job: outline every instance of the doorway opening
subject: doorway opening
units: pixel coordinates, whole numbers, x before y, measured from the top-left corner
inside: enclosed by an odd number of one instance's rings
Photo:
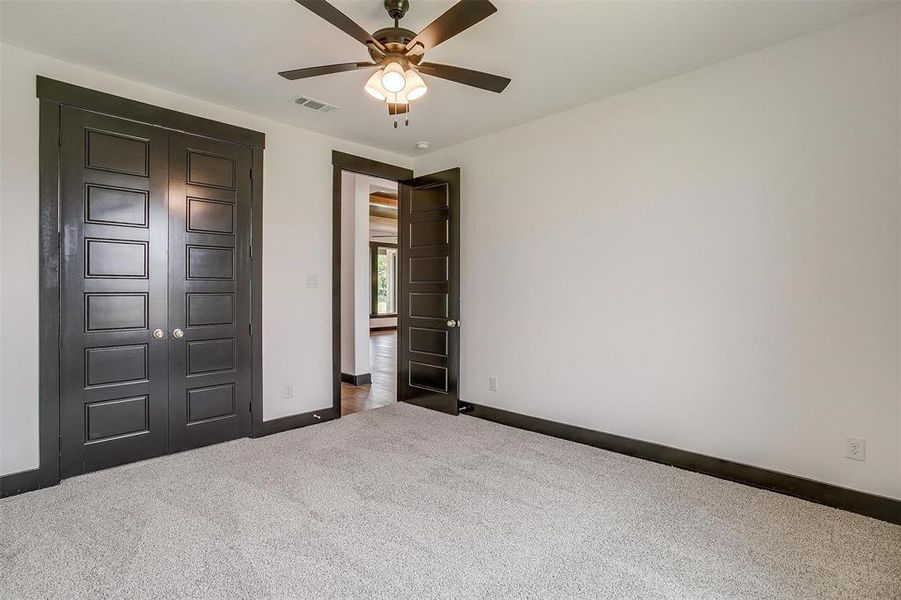
[[[459,395],[460,349],[460,173],[459,167],[414,178],[411,170],[334,151],[332,155],[333,173],[332,355],[333,404],[330,419],[400,401],[455,415],[462,411]]]
[[[333,414],[338,417],[397,402],[397,334],[398,282],[400,267],[397,243],[398,191],[399,182],[413,177],[412,170],[335,151],[332,155],[333,173],[333,293],[332,303]]]
[[[392,404],[397,401],[396,385],[397,369],[398,204],[398,181],[342,170],[341,177],[341,416]]]

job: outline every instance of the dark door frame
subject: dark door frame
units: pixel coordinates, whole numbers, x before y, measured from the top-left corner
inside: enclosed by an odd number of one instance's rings
[[[252,148],[251,301],[252,368],[252,431],[254,435],[263,430],[262,411],[262,220],[263,198],[263,153],[265,146],[265,134],[255,131],[101,92],[44,77],[36,76],[36,95],[40,102],[39,131],[39,261],[39,468],[0,476],[0,497],[58,484],[60,480],[60,373],[59,369],[60,331],[60,240],[58,210],[60,190],[59,160],[60,110],[66,106],[150,125],[241,145]]]
[[[348,154],[334,150],[332,154],[333,177],[332,280],[332,387],[333,402],[331,411],[320,411],[321,420],[340,418],[341,414],[341,234],[341,172],[347,171],[397,182],[413,178],[413,170]]]

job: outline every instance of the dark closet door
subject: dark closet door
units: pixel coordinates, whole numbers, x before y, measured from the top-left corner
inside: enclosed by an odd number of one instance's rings
[[[167,230],[168,132],[160,129],[66,107],[61,108],[60,165],[61,338],[60,343],[61,477],[167,453],[168,349],[164,339],[167,316]]]
[[[251,430],[250,264],[251,180],[252,153],[251,148],[172,132],[170,146],[169,307],[169,380],[170,450],[177,451],[249,435]]]
[[[453,414],[458,412],[459,350],[459,261],[460,169],[454,169],[400,182],[400,196],[398,239],[400,252],[398,322],[398,400]]]

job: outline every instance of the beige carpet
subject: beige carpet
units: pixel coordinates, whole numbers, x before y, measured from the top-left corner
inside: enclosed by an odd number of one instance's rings
[[[396,405],[257,440],[242,440],[65,480],[60,486],[0,501],[2,560],[0,595],[4,600],[31,598],[429,598],[901,598],[901,527],[748,487],[466,417],[452,417],[405,405]]]

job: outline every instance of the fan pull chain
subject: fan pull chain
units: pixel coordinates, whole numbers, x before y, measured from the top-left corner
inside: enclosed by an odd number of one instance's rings
[[[398,129],[398,113],[396,109],[397,105],[397,94],[395,93],[393,98],[395,110],[394,109],[393,120],[393,125],[394,129]]]

